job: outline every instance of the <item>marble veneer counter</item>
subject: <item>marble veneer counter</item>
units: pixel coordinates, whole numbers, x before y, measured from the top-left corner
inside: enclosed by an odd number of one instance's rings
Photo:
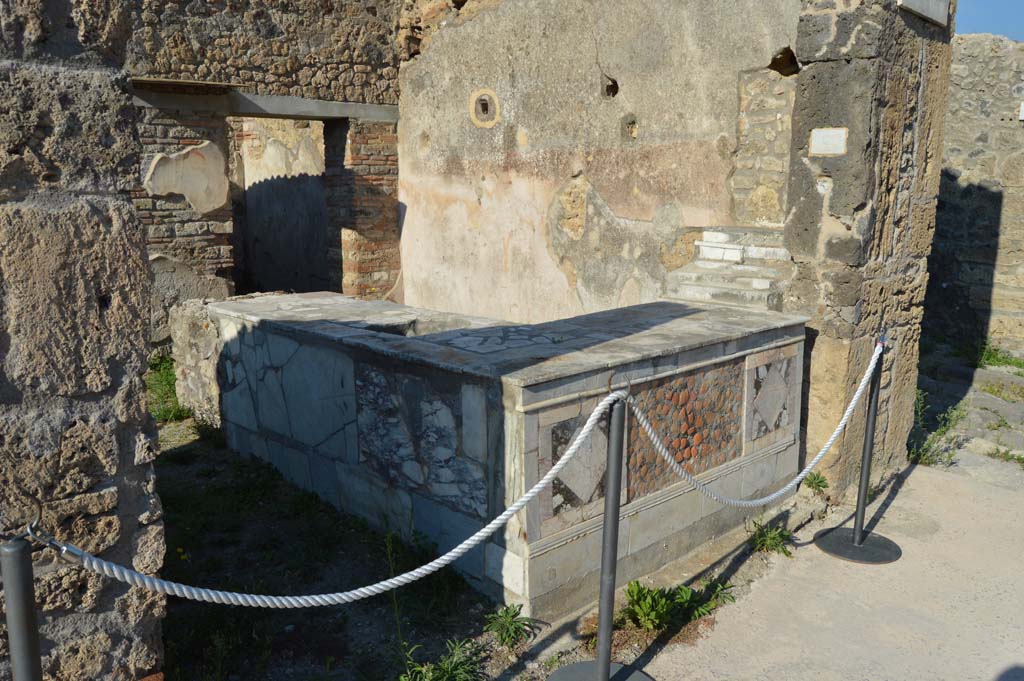
[[[618,368],[612,385],[622,385],[632,377],[627,365],[690,353],[689,360],[699,362],[749,350],[774,341],[785,342],[803,338],[805,317],[727,307],[704,307],[664,301],[594,313],[558,321],[528,325],[421,309],[380,301],[364,301],[334,293],[260,295],[209,304],[211,314],[235,318],[295,337],[316,338],[370,351],[404,361],[423,363],[449,371],[502,381],[517,386],[529,386]]]

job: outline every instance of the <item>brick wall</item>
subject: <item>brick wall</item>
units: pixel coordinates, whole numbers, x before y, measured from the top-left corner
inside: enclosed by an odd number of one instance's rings
[[[230,280],[233,261],[231,240],[233,229],[231,210],[228,204],[213,212],[199,215],[181,195],[151,197],[141,186],[132,192],[133,202],[140,220],[146,227],[150,254],[162,253],[188,263],[198,271]],[[206,141],[214,142],[227,152],[228,127],[225,119],[212,114],[182,113],[153,109],[145,109],[139,131],[143,154],[142,169],[143,175],[157,153],[173,154],[189,146],[197,146]]]
[[[397,188],[398,172],[396,124],[352,121],[338,121],[325,124],[326,171],[325,175],[330,226],[329,264],[332,280],[332,289],[363,298],[379,299],[387,295],[397,284],[401,267],[400,262]]]
[[[151,340],[155,345],[169,341],[168,309],[176,303],[189,298],[223,298],[233,293],[233,224],[230,200],[218,209],[205,213],[196,211],[181,193],[153,196],[141,186],[156,154],[171,154],[208,142],[217,145],[227,156],[229,128],[225,119],[213,114],[187,113],[147,108],[142,110],[139,128],[142,158],[138,184],[130,193],[136,214],[146,231],[146,243],[155,278],[151,311]],[[163,263],[162,268],[156,265],[157,259]]]

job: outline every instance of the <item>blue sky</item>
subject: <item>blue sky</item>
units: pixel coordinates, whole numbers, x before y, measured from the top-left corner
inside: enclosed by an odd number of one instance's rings
[[[957,15],[957,33],[992,33],[1007,36],[1015,40],[1024,41],[1024,0],[959,0]]]

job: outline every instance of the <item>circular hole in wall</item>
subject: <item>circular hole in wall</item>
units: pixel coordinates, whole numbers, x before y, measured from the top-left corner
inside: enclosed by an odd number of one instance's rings
[[[624,141],[634,141],[638,138],[639,132],[638,122],[636,116],[632,114],[627,114],[622,121],[622,133]]]
[[[488,95],[481,95],[476,99],[475,106],[476,117],[483,122],[493,120],[496,109],[494,99]]]
[[[470,116],[472,121],[477,127],[486,128],[494,127],[500,120],[500,105],[496,93],[492,90],[485,89],[476,91],[471,95],[470,102]]]

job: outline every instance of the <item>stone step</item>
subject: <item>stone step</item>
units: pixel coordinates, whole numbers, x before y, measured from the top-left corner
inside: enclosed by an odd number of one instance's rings
[[[782,297],[781,292],[774,290],[758,290],[737,286],[736,287],[701,283],[689,283],[678,279],[674,279],[666,283],[665,298],[679,300],[758,308],[768,310],[781,310]]]
[[[679,283],[688,284],[706,284],[737,288],[747,288],[753,290],[769,290],[774,288],[776,283],[775,277],[765,277],[745,276],[735,270],[708,270],[696,268],[692,270],[682,270],[674,274]]]
[[[702,237],[704,241],[712,243],[729,243],[778,247],[784,247],[784,232],[778,229],[747,227],[717,227],[704,230]]]
[[[750,260],[775,260],[788,262],[791,258],[788,250],[783,247],[777,246],[699,240],[694,243],[697,249],[696,257],[703,260],[735,262],[740,263]]]

